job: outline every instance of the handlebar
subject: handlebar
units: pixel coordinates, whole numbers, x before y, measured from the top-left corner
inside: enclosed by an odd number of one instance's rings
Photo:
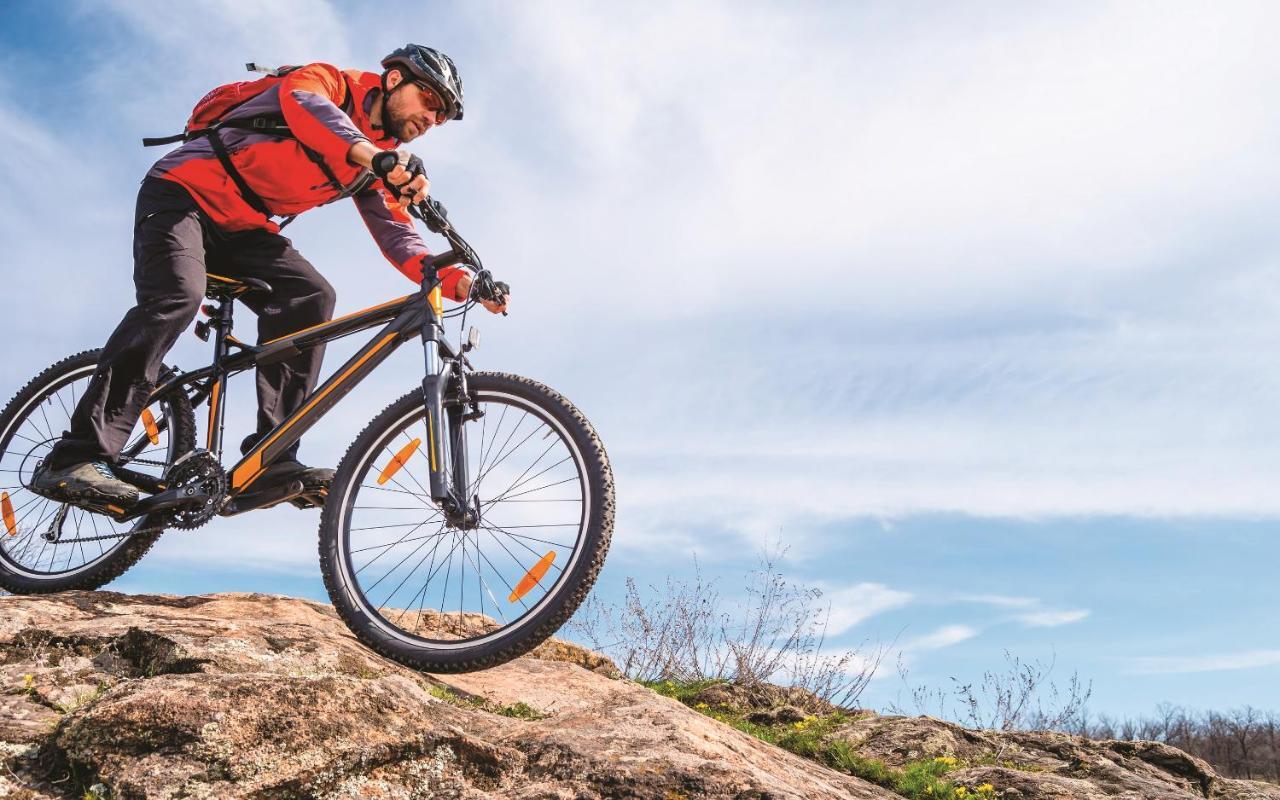
[[[431,231],[444,237],[451,244],[451,249],[432,258],[424,266],[430,268],[437,277],[441,269],[461,263],[471,266],[475,269],[474,290],[479,297],[502,304],[509,289],[505,283],[494,281],[491,274],[483,268],[480,259],[472,247],[457,232],[449,221],[446,208],[438,201],[428,197],[423,202],[409,206],[410,214],[423,222]]]

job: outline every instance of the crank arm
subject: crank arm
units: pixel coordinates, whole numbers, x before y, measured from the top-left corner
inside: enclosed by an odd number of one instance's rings
[[[309,492],[316,492],[316,489],[307,489],[300,480],[294,480],[273,489],[259,493],[249,493],[235,498],[225,505],[219,513],[222,516],[232,516],[251,511],[267,508],[291,500]]]
[[[112,470],[118,478],[152,495],[157,495],[162,493],[168,488],[162,479],[120,466],[113,466]]]
[[[165,511],[189,505],[197,505],[202,504],[210,498],[209,494],[194,487],[177,488],[161,492],[141,500],[125,510],[123,514],[116,516],[116,520],[122,522],[134,519],[158,511]]]

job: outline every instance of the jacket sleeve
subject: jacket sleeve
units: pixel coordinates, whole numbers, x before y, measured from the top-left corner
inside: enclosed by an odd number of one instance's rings
[[[407,212],[380,187],[356,194],[353,198],[368,229],[384,255],[398,270],[415,283],[421,283],[423,271],[423,260],[429,258],[431,254]],[[457,284],[461,277],[470,274],[468,270],[458,267],[449,267],[442,270],[442,293],[446,298],[455,299]]]
[[[341,72],[335,67],[321,62],[296,69],[285,76],[279,85],[279,102],[287,125],[299,142],[321,155],[334,173],[339,174],[353,169],[346,157],[352,146],[369,140],[340,108],[347,101],[348,88]]]

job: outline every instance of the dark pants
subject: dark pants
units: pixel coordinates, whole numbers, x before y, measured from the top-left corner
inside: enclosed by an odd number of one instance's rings
[[[162,360],[180,335],[190,328],[204,298],[207,271],[233,278],[249,277],[264,280],[274,288],[270,296],[254,293],[241,300],[258,315],[259,342],[279,337],[331,319],[336,299],[331,285],[280,235],[261,230],[227,233],[211,223],[181,185],[151,176],[142,182],[135,215],[134,274],[137,301],[109,338],[88,389],[72,415],[71,427],[47,458],[56,469],[88,460],[114,461],[126,443],[159,376]],[[325,349],[317,346],[294,358],[257,368],[258,432],[245,440],[244,450],[300,406],[315,385]]]

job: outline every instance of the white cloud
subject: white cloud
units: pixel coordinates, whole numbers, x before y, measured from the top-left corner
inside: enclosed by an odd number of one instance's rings
[[[415,143],[458,224],[517,293],[511,318],[485,321],[479,365],[539,376],[580,404],[602,431],[620,481],[619,548],[767,541],[783,529],[801,557],[821,552],[818,528],[852,518],[948,512],[982,516],[1131,515],[1277,515],[1280,368],[1269,355],[1280,330],[1280,268],[1273,221],[1280,175],[1276,119],[1267,113],[1280,57],[1247,44],[1280,13],[1271,3],[1243,3],[1220,15],[1191,3],[1159,6],[1008,6],[996,27],[961,11],[658,2],[636,11],[569,3],[406,10],[405,28],[459,32],[449,43],[468,82],[468,118]],[[137,180],[157,154],[135,146],[138,135],[168,133],[210,85],[239,77],[242,60],[328,60],[369,68],[392,43],[357,34],[353,12],[328,3],[262,5],[208,0],[176,7],[118,2],[83,10],[122,23],[132,37],[128,60],[109,54],[74,80],[80,110],[101,122],[76,134],[79,203],[57,217],[58,254],[49,255],[49,208],[64,209],[57,181],[6,161],[18,188],[0,210],[16,307],[41,311],[7,318],[6,336],[29,342],[9,366],[27,375],[62,354],[101,343],[130,300],[129,221]],[[304,215],[289,234],[340,291],[340,312],[372,304],[404,290],[347,206]],[[410,356],[360,389],[304,446],[308,458],[334,463],[370,414],[413,385]],[[38,131],[69,113],[51,98],[40,108],[0,105],[0,141],[47,161]],[[193,366],[205,354],[185,338],[171,361]],[[240,431],[252,416],[244,401],[231,425]]]
[[[1026,608],[1035,606],[1040,603],[1039,598],[997,595],[964,595],[957,598],[957,602],[974,603],[1005,608]]]
[[[932,632],[910,640],[903,644],[902,649],[905,652],[942,649],[973,638],[979,634],[980,630],[967,625],[955,624],[941,627]]]
[[[913,595],[908,592],[899,591],[878,583],[860,583],[846,588],[823,591],[823,600],[830,603],[831,609],[827,630],[828,635],[837,636],[846,632],[860,623],[874,616],[906,605],[913,600]]]
[[[1081,621],[1089,616],[1090,611],[1085,609],[1078,610],[1065,610],[1061,611],[1051,610],[1038,611],[1018,615],[1014,618],[1030,627],[1055,627],[1070,624]]]
[[[1238,670],[1280,666],[1280,650],[1257,650],[1243,652],[1194,656],[1154,657],[1142,657],[1130,659],[1126,671],[1135,674],[1170,674],[1193,673]]]

